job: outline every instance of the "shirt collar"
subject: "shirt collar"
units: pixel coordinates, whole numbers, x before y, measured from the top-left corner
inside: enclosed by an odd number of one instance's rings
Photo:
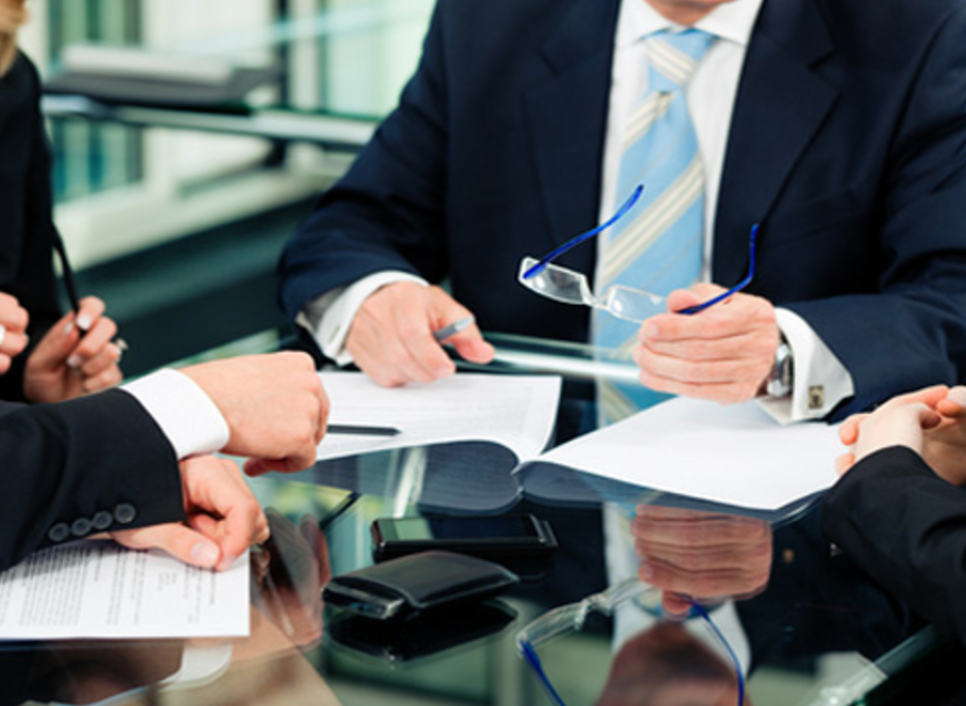
[[[714,35],[722,39],[746,47],[749,42],[758,13],[764,0],[734,0],[717,7],[693,26]],[[631,45],[643,37],[657,31],[679,27],[662,15],[644,0],[623,0],[617,27],[616,43],[618,47]]]

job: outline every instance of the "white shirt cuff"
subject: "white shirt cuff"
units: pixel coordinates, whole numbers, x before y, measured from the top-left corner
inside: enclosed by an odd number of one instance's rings
[[[793,354],[793,390],[790,396],[778,399],[766,397],[759,400],[760,405],[779,422],[787,423],[824,417],[840,402],[854,394],[854,384],[849,372],[804,319],[789,310],[778,308],[776,312],[778,326],[788,342]]]
[[[178,459],[216,452],[226,446],[230,437],[230,431],[226,421],[217,407],[200,386],[187,376],[172,369],[164,369],[123,385],[122,389],[134,396],[153,418],[174,448]]]
[[[402,282],[413,282],[429,286],[425,279],[400,271],[384,271],[362,278],[348,287],[329,291],[307,304],[298,317],[298,322],[310,331],[324,355],[341,365],[346,365],[353,362],[352,356],[344,350],[344,343],[352,322],[363,302],[376,290],[391,283]]]

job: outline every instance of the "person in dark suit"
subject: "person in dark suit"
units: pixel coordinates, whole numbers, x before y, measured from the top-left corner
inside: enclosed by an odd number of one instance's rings
[[[635,71],[636,31],[691,24],[716,36],[686,89],[706,175],[706,280],[731,287],[749,268],[749,227],[759,223],[757,270],[750,286],[728,302],[694,316],[658,315],[643,324],[634,357],[648,388],[727,402],[754,398],[773,382],[769,410],[787,419],[843,417],[904,390],[962,379],[966,350],[966,236],[962,228],[966,190],[966,43],[966,7],[958,0],[519,0],[509,3],[439,0],[418,68],[391,114],[342,180],[327,192],[284,250],[279,266],[281,300],[288,315],[307,324],[326,356],[357,364],[382,385],[436,379],[455,369],[430,332],[472,312],[477,324],[450,338],[459,355],[480,362],[493,356],[479,329],[588,341],[590,310],[553,303],[517,284],[516,278],[522,256],[540,256],[615,211],[612,145],[627,71]],[[591,243],[568,252],[559,263],[591,276],[600,257]],[[668,298],[671,312],[722,290],[707,282]],[[449,282],[451,294],[428,283]]]
[[[844,475],[823,498],[822,531],[880,584],[943,632],[952,632],[966,644],[966,608],[961,600],[966,587],[966,438],[966,387],[935,386],[894,398],[870,414],[852,416],[842,425],[840,436],[851,448],[838,461]]]
[[[329,406],[311,358],[301,352],[237,358],[192,366],[181,371],[163,370],[122,387],[55,404],[30,405],[0,402],[0,470],[5,491],[0,496],[0,571],[34,551],[106,531],[121,543],[134,548],[160,547],[185,562],[205,567],[225,568],[251,544],[267,538],[267,522],[234,463],[209,456],[216,451],[247,457],[245,472],[256,474],[271,470],[291,471],[311,466],[324,429]]]
[[[1,0],[0,5],[0,155],[0,210],[4,222],[0,229],[0,399],[40,402],[60,401],[117,384],[123,378],[118,363],[122,352],[114,341],[117,325],[104,314],[105,304],[97,297],[84,297],[78,311],[62,315],[58,301],[53,260],[54,246],[59,237],[53,222],[49,154],[39,104],[41,89],[36,70],[26,56],[15,51],[16,30],[25,19],[24,0]]]

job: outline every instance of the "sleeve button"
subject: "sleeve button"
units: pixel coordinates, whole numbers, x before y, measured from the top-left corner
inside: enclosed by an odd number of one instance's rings
[[[137,514],[134,506],[128,503],[120,503],[115,508],[114,513],[114,517],[119,524],[129,524],[134,521]]]
[[[70,527],[71,532],[74,536],[79,538],[87,536],[90,533],[92,525],[90,520],[84,517],[82,517],[74,520]]]
[[[62,542],[70,536],[70,529],[66,523],[61,522],[52,526],[48,532],[48,538],[53,542],[57,543]]]
[[[114,522],[114,516],[109,512],[103,510],[98,512],[93,516],[92,523],[95,530],[102,531],[108,529]]]

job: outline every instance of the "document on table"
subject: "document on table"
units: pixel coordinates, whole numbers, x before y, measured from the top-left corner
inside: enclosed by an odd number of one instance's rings
[[[653,489],[740,507],[773,510],[830,487],[837,478],[833,460],[845,450],[838,440],[838,428],[817,422],[780,426],[753,402],[730,406],[684,398],[674,398],[608,427],[583,436],[543,454],[538,460]]]
[[[330,424],[383,426],[398,428],[402,433],[389,437],[330,434],[318,446],[317,459],[324,460],[374,451],[466,440],[492,441],[508,448],[521,460],[531,459],[546,447],[554,426],[562,382],[559,376],[527,376],[462,373],[426,385],[413,384],[397,388],[385,388],[377,385],[362,373],[346,372],[322,372],[320,376],[331,403]]]
[[[108,541],[83,541],[38,552],[0,575],[0,640],[24,639],[121,638],[171,638],[243,636],[249,633],[249,564],[248,552],[226,571],[218,572],[190,567],[159,551],[133,551]]]

